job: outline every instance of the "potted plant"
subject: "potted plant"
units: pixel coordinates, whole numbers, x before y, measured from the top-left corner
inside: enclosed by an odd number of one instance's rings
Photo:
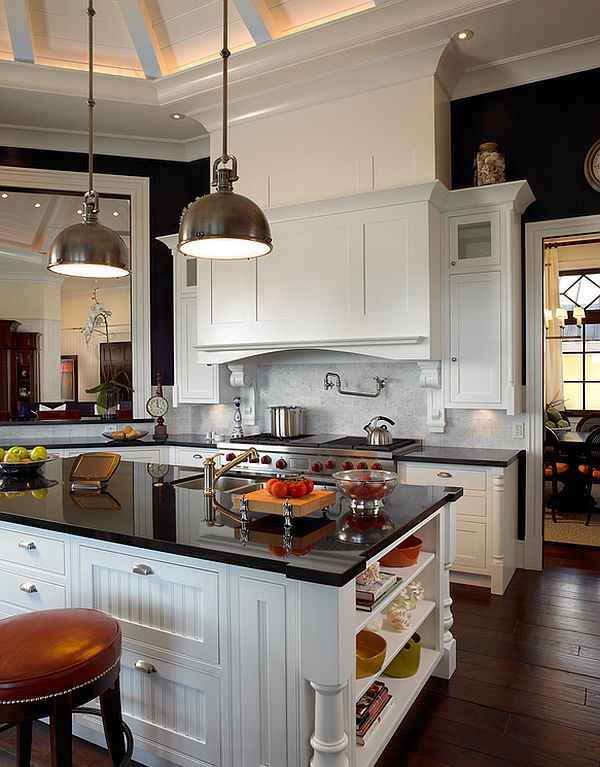
[[[127,373],[122,370],[115,370],[112,358],[109,328],[109,318],[113,314],[106,306],[98,301],[96,288],[92,295],[93,302],[83,331],[88,346],[95,332],[102,334],[106,340],[109,362],[108,367],[101,367],[101,382],[96,386],[86,389],[87,393],[96,395],[96,403],[98,412],[104,420],[110,420],[116,417],[116,409],[121,394],[126,393],[129,399],[134,390],[131,385],[131,381]]]

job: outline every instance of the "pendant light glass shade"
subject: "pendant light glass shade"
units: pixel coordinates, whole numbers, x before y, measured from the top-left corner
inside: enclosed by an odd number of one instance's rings
[[[49,258],[48,269],[53,272],[67,276],[84,277],[98,279],[121,277],[130,273],[130,256],[128,247],[122,238],[112,230],[98,222],[99,203],[98,194],[93,188],[93,108],[95,104],[93,96],[93,18],[95,14],[93,0],[89,0],[87,11],[88,19],[88,166],[89,190],[84,197],[82,222],[63,229],[54,240],[49,249]]]
[[[223,140],[222,155],[214,162],[212,186],[216,187],[216,192],[198,198],[183,211],[179,232],[178,250],[186,255],[215,260],[234,260],[256,258],[270,253],[273,247],[269,223],[261,209],[251,199],[233,192],[233,182],[237,181],[237,159],[227,151],[228,133],[227,108],[228,78],[228,61],[230,54],[228,47],[228,0],[223,0],[223,46],[221,53],[223,64],[223,121],[222,130]]]

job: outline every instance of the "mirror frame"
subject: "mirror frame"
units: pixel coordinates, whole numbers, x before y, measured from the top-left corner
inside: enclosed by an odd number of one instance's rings
[[[146,403],[152,392],[151,370],[150,279],[149,185],[148,177],[105,174],[96,173],[94,177],[101,202],[104,195],[125,195],[130,198],[131,228],[131,318],[132,360],[135,389],[133,400],[133,418],[148,418]],[[88,189],[88,173],[5,166],[0,166],[0,185],[31,190],[51,190],[59,192],[75,192],[83,195]]]

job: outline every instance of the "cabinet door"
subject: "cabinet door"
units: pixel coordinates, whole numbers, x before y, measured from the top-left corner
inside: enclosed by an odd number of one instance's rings
[[[194,404],[203,403],[218,403],[219,366],[202,364],[198,360],[198,354],[194,347],[197,341],[197,299],[194,293],[193,297],[179,298],[176,314],[175,384],[176,396],[176,405],[182,403]]]
[[[500,239],[499,212],[484,213],[460,216],[450,216],[449,221],[449,265],[450,271],[474,271],[488,266],[498,267],[500,263]]]
[[[452,569],[457,571],[474,572],[485,574],[490,573],[487,564],[487,522],[467,521],[458,516],[456,526],[456,555],[453,562]]]
[[[457,274],[450,277],[450,404],[475,404],[493,406],[501,405],[502,395],[501,282],[499,272],[486,272],[477,274]]]

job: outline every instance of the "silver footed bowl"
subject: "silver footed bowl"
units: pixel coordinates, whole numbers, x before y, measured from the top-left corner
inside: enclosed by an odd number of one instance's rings
[[[39,461],[32,461],[32,460],[16,462],[0,462],[0,477],[13,476],[11,477],[29,475],[35,473],[46,463],[57,459],[60,456],[52,454],[48,454],[47,458]]]
[[[350,506],[353,512],[366,515],[375,515],[385,499],[395,489],[399,476],[394,472],[378,470],[351,470],[333,473],[333,477],[339,490],[350,500]]]

